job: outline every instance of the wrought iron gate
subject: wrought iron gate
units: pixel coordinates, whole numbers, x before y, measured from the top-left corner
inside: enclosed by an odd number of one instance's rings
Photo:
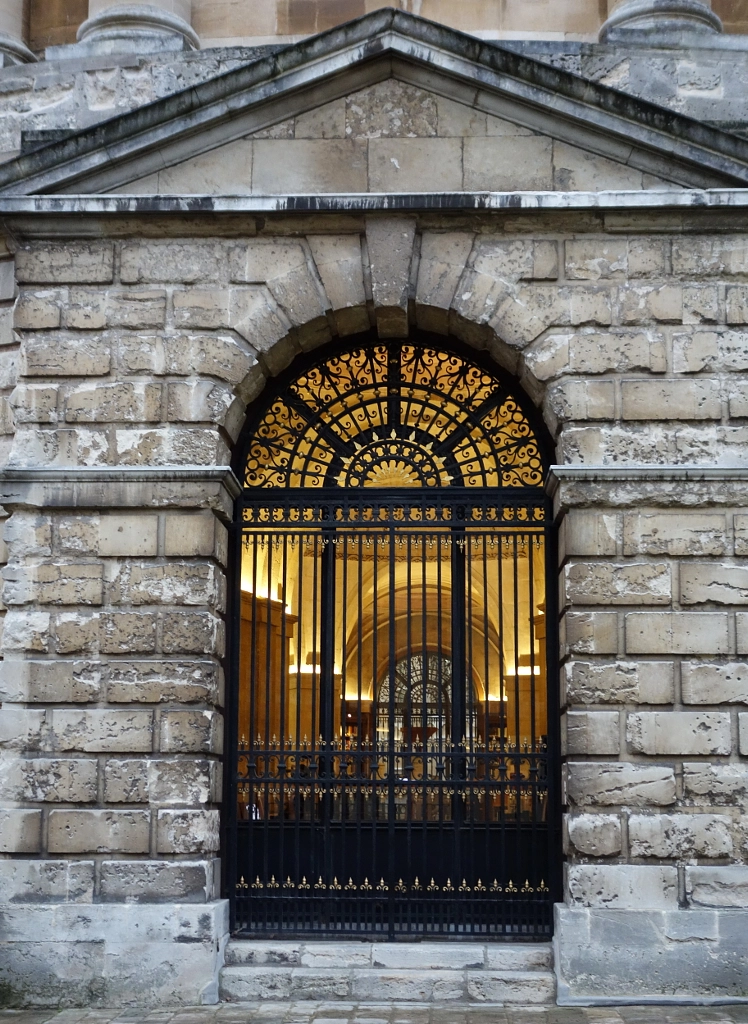
[[[288,383],[255,421],[244,454],[244,490],[236,539],[242,588],[234,623],[238,681],[235,712],[235,817],[230,834],[234,930],[269,935],[547,937],[550,933],[558,832],[553,785],[554,739],[549,733],[547,607],[546,576],[553,557],[542,452],[527,412],[491,370],[448,350],[427,345],[373,343],[328,357]]]

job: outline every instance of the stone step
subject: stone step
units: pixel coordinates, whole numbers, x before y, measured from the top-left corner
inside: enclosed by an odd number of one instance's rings
[[[231,1002],[266,1000],[354,1000],[358,1001],[502,1003],[547,1005],[554,1002],[556,989],[551,946],[547,944],[421,943],[313,942],[231,940],[226,951],[226,965],[221,972],[220,997]]]

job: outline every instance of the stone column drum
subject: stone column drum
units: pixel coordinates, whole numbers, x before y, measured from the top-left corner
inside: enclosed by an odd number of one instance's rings
[[[140,53],[192,49],[199,48],[199,40],[191,25],[192,5],[191,0],[160,0],[154,3],[120,3],[109,0],[89,0],[89,17],[79,28],[77,36],[79,43],[85,44],[89,49],[102,53],[133,52]]]
[[[631,42],[658,45],[686,43],[692,44],[705,36],[704,42],[722,32],[722,21],[711,9],[711,0],[608,0],[608,18],[601,28],[600,39],[601,43]]]
[[[0,66],[34,62],[36,58],[23,41],[23,0],[0,0]]]

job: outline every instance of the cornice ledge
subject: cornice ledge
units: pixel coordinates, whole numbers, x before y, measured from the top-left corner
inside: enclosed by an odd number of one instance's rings
[[[625,483],[657,483],[670,484],[680,482],[731,482],[748,483],[748,467],[744,466],[646,465],[621,467],[586,465],[552,465],[550,469],[546,488],[549,494],[553,495],[562,483],[618,484]]]

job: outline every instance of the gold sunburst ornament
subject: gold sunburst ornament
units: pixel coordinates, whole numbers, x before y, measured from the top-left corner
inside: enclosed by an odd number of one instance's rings
[[[421,445],[412,434],[408,439],[400,439],[394,430],[388,439],[380,439],[375,432],[370,442],[364,445],[356,442],[354,454],[342,459],[344,468],[337,478],[337,484],[342,487],[360,487],[383,488],[448,486],[453,478],[446,472],[444,458],[433,453],[433,442]]]

